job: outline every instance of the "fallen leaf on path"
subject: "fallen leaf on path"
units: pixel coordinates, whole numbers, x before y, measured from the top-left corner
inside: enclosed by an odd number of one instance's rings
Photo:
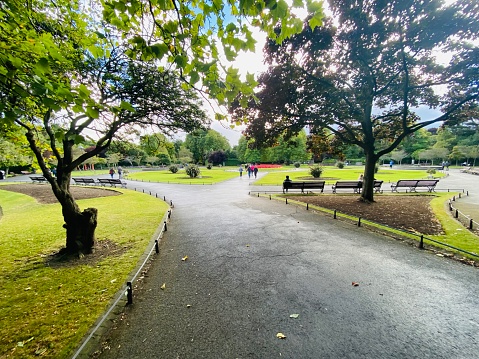
[[[184,256],[182,259],[182,261],[186,261],[188,258],[188,256]]]
[[[277,333],[276,337],[280,339],[286,339],[286,337],[283,333],[279,332],[280,333]]]
[[[355,282],[352,282],[352,286],[356,286],[355,287],[359,286],[359,283]]]
[[[186,307],[189,308],[192,306],[189,304],[187,304]]]
[[[299,314],[292,314],[291,313],[290,318],[294,318],[295,319],[299,317]]]
[[[163,283],[160,288],[160,289],[164,290],[166,287],[166,283]]]

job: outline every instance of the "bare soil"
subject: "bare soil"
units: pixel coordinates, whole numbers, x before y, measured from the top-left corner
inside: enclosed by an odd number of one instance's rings
[[[393,228],[411,231],[427,235],[434,235],[443,233],[442,226],[436,218],[430,207],[430,202],[435,196],[421,195],[396,195],[392,196],[376,195],[375,202],[371,203],[360,201],[358,195],[344,195],[338,194],[332,195],[322,194],[313,196],[288,196],[288,198],[294,200],[325,208],[376,222]]]

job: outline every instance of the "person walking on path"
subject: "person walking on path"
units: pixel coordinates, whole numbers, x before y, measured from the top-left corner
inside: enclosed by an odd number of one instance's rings
[[[240,179],[242,177],[243,169],[242,165],[240,165],[238,170],[239,172]]]
[[[253,170],[254,174],[254,177],[257,178],[258,170],[257,164],[256,167],[255,165]]]
[[[112,179],[113,179],[115,172],[116,171],[112,168],[111,167],[109,173]]]

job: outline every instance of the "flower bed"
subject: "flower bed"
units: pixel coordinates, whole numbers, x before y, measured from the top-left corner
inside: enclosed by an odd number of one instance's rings
[[[260,169],[263,168],[281,168],[282,166],[283,165],[273,164],[259,164],[257,165],[254,166]]]

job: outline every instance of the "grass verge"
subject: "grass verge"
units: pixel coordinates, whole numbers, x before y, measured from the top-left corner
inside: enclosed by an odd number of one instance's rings
[[[239,176],[239,173],[236,168],[223,167],[222,169],[216,168],[209,169],[205,168],[201,168],[201,176],[197,178],[190,178],[186,173],[184,169],[179,170],[177,173],[173,173],[167,170],[157,171],[153,171],[135,172],[128,175],[128,179],[150,182],[170,183],[179,184],[189,184],[208,185],[218,183]]]
[[[62,264],[51,260],[51,255],[64,246],[64,234],[60,204],[40,204],[30,197],[17,193],[0,190],[0,202],[4,211],[0,221],[0,244],[2,251],[0,290],[0,357],[31,358],[42,356],[53,358],[64,358],[69,356],[96,320],[105,310],[111,299],[124,285],[128,275],[134,268],[168,208],[166,203],[147,195],[126,190],[117,190],[124,194],[118,196],[106,197],[77,201],[81,208],[94,207],[99,209],[97,235],[98,245],[108,245],[111,255],[106,255],[91,263],[85,263],[81,261]]]

